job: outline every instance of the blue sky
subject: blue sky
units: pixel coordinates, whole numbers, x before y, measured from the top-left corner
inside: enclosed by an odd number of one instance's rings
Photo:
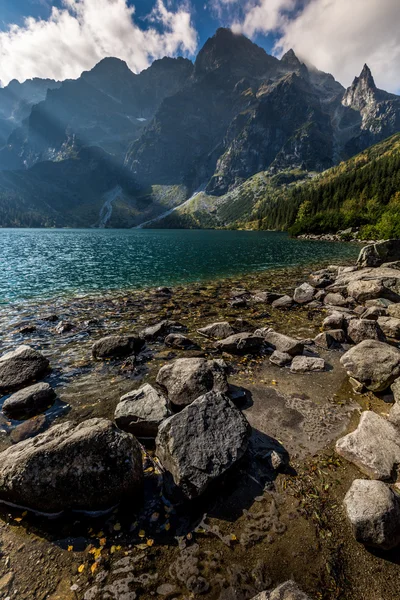
[[[49,77],[55,79],[76,78],[84,70],[90,69],[105,56],[115,56],[125,60],[133,71],[138,72],[149,66],[153,60],[166,55],[183,55],[193,59],[204,42],[221,26],[231,27],[235,32],[244,34],[270,52],[279,55],[292,47],[300,58],[335,76],[346,87],[360,72],[365,62],[369,65],[379,86],[395,93],[400,93],[400,0],[105,0],[0,0],[0,85],[6,85],[13,78],[21,81],[34,77]]]

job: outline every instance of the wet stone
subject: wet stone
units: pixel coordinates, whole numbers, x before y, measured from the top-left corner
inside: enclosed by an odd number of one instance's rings
[[[43,412],[53,404],[57,395],[48,383],[39,383],[23,389],[15,393],[5,400],[2,407],[3,411],[9,418],[17,420],[27,419]]]

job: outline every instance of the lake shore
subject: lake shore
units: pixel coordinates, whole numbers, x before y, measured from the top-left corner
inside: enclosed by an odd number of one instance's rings
[[[340,362],[344,349],[329,349],[308,345],[321,331],[323,321],[329,311],[323,302],[288,305],[283,309],[256,298],[262,292],[292,297],[296,287],[308,279],[311,271],[328,266],[322,264],[254,273],[247,276],[176,286],[167,290],[151,288],[143,290],[11,305],[1,311],[2,353],[23,343],[38,349],[50,360],[52,371],[45,380],[55,389],[58,399],[39,424],[37,418],[21,423],[0,417],[0,450],[29,434],[47,429],[51,424],[71,421],[75,424],[94,417],[112,419],[120,396],[147,383],[153,385],[160,368],[181,357],[223,358],[229,366],[229,383],[241,392],[237,401],[253,429],[253,453],[216,488],[189,505],[175,506],[159,494],[160,474],[153,460],[153,448],[147,447],[144,506],[138,510],[126,505],[96,519],[76,514],[50,520],[8,507],[1,507],[0,540],[3,554],[0,575],[0,595],[16,593],[21,600],[95,600],[103,598],[198,598],[247,600],[257,593],[292,577],[312,599],[376,600],[379,595],[388,600],[397,598],[399,574],[395,556],[383,571],[381,558],[358,545],[344,521],[342,502],[351,482],[360,475],[356,468],[333,452],[336,440],[357,425],[359,412],[369,407],[381,414],[387,410],[385,399],[368,392],[356,395]],[[306,342],[310,357],[318,355],[328,366],[323,372],[295,374],[270,362],[270,352],[237,355],[216,350],[214,341],[199,334],[198,329],[215,322],[227,322],[238,332],[268,327]],[[94,342],[109,334],[128,335],[165,320],[182,323],[196,348],[187,350],[166,346],[161,340],[148,340],[145,351],[135,359],[95,361],[90,353]],[[290,467],[268,478],[257,453],[265,436],[276,439],[290,454]],[[27,574],[26,563],[35,565]],[[347,267],[353,260],[340,263]]]

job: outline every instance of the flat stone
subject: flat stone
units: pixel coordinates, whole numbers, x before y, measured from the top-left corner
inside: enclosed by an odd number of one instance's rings
[[[5,400],[2,407],[4,414],[11,419],[20,420],[27,419],[37,415],[46,410],[54,403],[56,397],[56,393],[48,383],[41,382],[23,389],[15,393]]]
[[[221,351],[233,354],[258,353],[264,344],[264,339],[261,335],[245,332],[235,334],[223,340],[216,342],[216,347]]]
[[[325,363],[324,359],[317,357],[295,356],[292,362],[290,371],[293,373],[320,372],[325,370]]]
[[[204,327],[199,329],[198,333],[208,338],[215,339],[219,340],[228,338],[236,332],[234,330],[228,322],[217,322]]]
[[[305,304],[311,302],[316,292],[316,289],[308,283],[303,283],[295,289],[293,298],[296,303],[301,304]]]
[[[387,339],[378,322],[378,321],[363,319],[353,319],[348,324],[347,331],[347,335],[350,341],[357,344],[365,340],[377,340],[383,342]]]
[[[161,424],[156,441],[156,454],[163,466],[170,474],[175,484],[187,499],[192,499],[202,494],[212,482],[219,478],[234,465],[244,454],[247,448],[250,431],[250,427],[245,417],[223,393],[211,392],[200,397],[180,412],[170,417]]]
[[[13,351],[8,352],[0,357],[0,393],[5,393],[22,387],[42,377],[49,368],[49,361],[41,353],[26,345],[21,345]]]
[[[255,331],[255,335],[260,336],[264,339],[267,344],[275,350],[282,352],[287,353],[293,356],[298,355],[302,353],[304,349],[304,345],[302,341],[298,340],[286,335],[277,332],[270,328],[266,327]]]
[[[227,393],[229,389],[225,370],[219,361],[215,360],[207,360],[203,358],[183,358],[175,361],[162,367],[158,373],[156,381],[164,391],[169,401],[177,407],[182,407],[186,406],[202,395],[210,391],[214,391],[223,393]]]
[[[273,302],[272,303],[272,307],[278,309],[288,309],[292,307],[294,302],[292,297],[288,296],[289,295],[284,295],[278,299]]]
[[[168,408],[167,401],[165,397],[148,383],[140,388],[122,396],[119,403],[116,408],[114,418],[116,423],[119,428],[135,435],[140,438],[156,437],[158,430],[160,424],[171,414]]]
[[[400,375],[400,351],[392,346],[375,340],[366,340],[357,345],[344,354],[341,359],[341,363],[349,376],[353,378],[362,384],[371,391],[378,392],[386,390]]]
[[[389,486],[381,481],[373,481],[357,479],[352,484],[344,499],[344,506],[356,540],[364,545],[387,550],[394,548],[400,543],[400,497],[394,493]]]
[[[394,295],[393,292],[385,287],[380,279],[374,280],[358,280],[350,282],[347,288],[348,295],[353,298],[359,303],[363,303],[369,300],[380,298],[387,298],[392,300]]]
[[[336,452],[345,459],[354,464],[365,474],[374,479],[383,480],[389,480],[392,478],[395,466],[400,462],[400,437],[399,430],[392,424],[381,416],[371,411],[366,411],[362,413],[358,427],[355,431],[339,439],[336,444]]]
[[[127,356],[138,353],[144,347],[144,341],[140,338],[134,335],[122,336],[116,335],[112,335],[100,339],[93,344],[92,349],[92,354],[94,358],[99,359],[118,358]]]
[[[395,315],[391,315],[389,309],[390,306],[394,304],[392,301],[385,298],[376,298],[378,299],[368,300],[364,303],[367,308],[372,307],[377,307],[384,308],[388,309],[390,316],[397,316]]]

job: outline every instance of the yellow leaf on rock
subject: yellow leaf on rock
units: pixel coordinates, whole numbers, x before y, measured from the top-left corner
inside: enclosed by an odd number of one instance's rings
[[[154,542],[154,540],[152,539],[148,539],[147,542],[147,546],[151,546],[149,547],[153,546]]]
[[[68,552],[72,552],[73,551],[73,547],[74,546],[70,545],[68,547]]]
[[[96,562],[91,565],[91,570],[92,574],[94,574],[98,566],[98,563]]]
[[[20,522],[22,521],[22,518],[20,517],[16,517],[14,520],[19,523]]]
[[[140,530],[138,534],[140,538],[144,538],[145,536],[146,535],[144,530]]]
[[[106,538],[104,537],[99,540],[101,546],[105,546],[106,544]]]
[[[81,564],[78,568],[78,572],[81,573],[83,572],[85,568],[85,564]]]

